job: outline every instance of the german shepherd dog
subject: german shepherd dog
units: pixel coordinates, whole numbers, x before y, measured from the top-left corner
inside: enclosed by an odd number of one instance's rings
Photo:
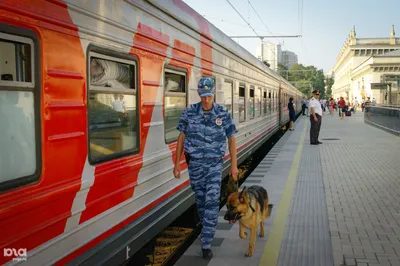
[[[260,228],[259,236],[264,238],[264,220],[271,215],[273,204],[269,204],[267,191],[262,187],[254,185],[248,188],[244,187],[241,192],[235,192],[230,194],[227,200],[227,211],[224,217],[224,219],[232,223],[239,221],[239,234],[240,238],[245,239],[247,238],[247,234],[244,230],[245,227],[250,229],[250,240],[249,247],[245,255],[247,257],[253,256],[257,230],[259,222]]]

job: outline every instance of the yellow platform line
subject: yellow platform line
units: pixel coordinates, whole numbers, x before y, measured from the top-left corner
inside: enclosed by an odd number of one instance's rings
[[[277,207],[276,214],[273,221],[269,236],[260,261],[260,266],[274,266],[278,264],[279,255],[282,242],[285,230],[287,217],[289,212],[292,197],[293,193],[293,189],[296,182],[304,141],[306,130],[307,121],[305,121],[303,130],[300,138],[298,147],[292,163],[287,181],[284,189],[282,193],[282,197]]]
[[[114,153],[115,153],[114,151],[101,146],[97,145],[93,143],[90,143],[90,148],[100,153],[107,155]]]

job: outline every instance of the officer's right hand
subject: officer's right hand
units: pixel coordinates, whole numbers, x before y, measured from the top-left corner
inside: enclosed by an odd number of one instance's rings
[[[180,177],[180,165],[178,164],[176,164],[173,171],[175,178],[179,179]]]

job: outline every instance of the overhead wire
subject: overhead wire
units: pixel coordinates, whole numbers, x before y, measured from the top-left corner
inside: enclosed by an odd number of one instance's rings
[[[272,33],[264,22],[263,20],[258,13],[251,3],[250,0],[247,0],[249,4],[260,20],[268,32],[272,35],[274,34]],[[275,57],[277,57],[276,56],[275,52],[270,49],[273,52],[274,56]],[[281,43],[278,39],[274,38],[278,41],[278,44]],[[275,58],[275,60],[277,60],[279,63],[279,58]],[[262,44],[263,46],[263,43]]]
[[[243,20],[253,31],[258,37],[260,37],[257,33],[246,20],[244,17],[243,19],[243,17],[231,3],[229,0],[226,0],[229,4],[236,12]]]
[[[256,35],[258,37],[262,40],[263,38],[262,39],[258,33],[257,35],[257,33],[251,25],[246,20],[240,13],[233,5],[229,0],[226,0],[228,3],[242,19],[252,30]],[[276,57],[276,55],[274,51],[269,47],[267,46],[270,51],[274,54],[274,57]],[[260,44],[263,45],[263,43]]]
[[[204,15],[202,16],[206,18],[218,20],[222,22],[231,24],[239,26],[248,28],[248,25],[244,25],[244,24],[234,22],[225,20],[224,19],[220,19],[216,17],[211,17],[207,15]],[[255,28],[254,28],[255,30],[265,32],[271,33],[272,32],[263,29]]]
[[[251,3],[250,0],[248,0],[248,2],[252,9],[253,9],[257,16],[260,20],[266,29],[268,33],[269,32],[272,36],[274,34],[272,33],[264,22],[263,20],[258,13]],[[279,41],[277,38],[276,41],[277,39],[279,43]]]
[[[304,4],[303,0],[298,0],[298,12],[299,30],[299,35],[301,35],[301,37],[299,39],[300,44],[304,52],[305,58],[307,63],[309,63],[307,50],[305,46],[305,44],[303,38],[302,29],[303,31],[303,8]]]

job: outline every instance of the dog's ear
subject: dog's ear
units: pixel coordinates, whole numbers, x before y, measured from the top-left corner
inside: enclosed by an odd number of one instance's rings
[[[239,197],[241,197],[246,190],[247,189],[245,185],[239,194]]]
[[[239,196],[239,201],[242,205],[245,201],[244,199],[244,195],[247,191],[247,190],[245,185],[244,187],[240,193]]]

